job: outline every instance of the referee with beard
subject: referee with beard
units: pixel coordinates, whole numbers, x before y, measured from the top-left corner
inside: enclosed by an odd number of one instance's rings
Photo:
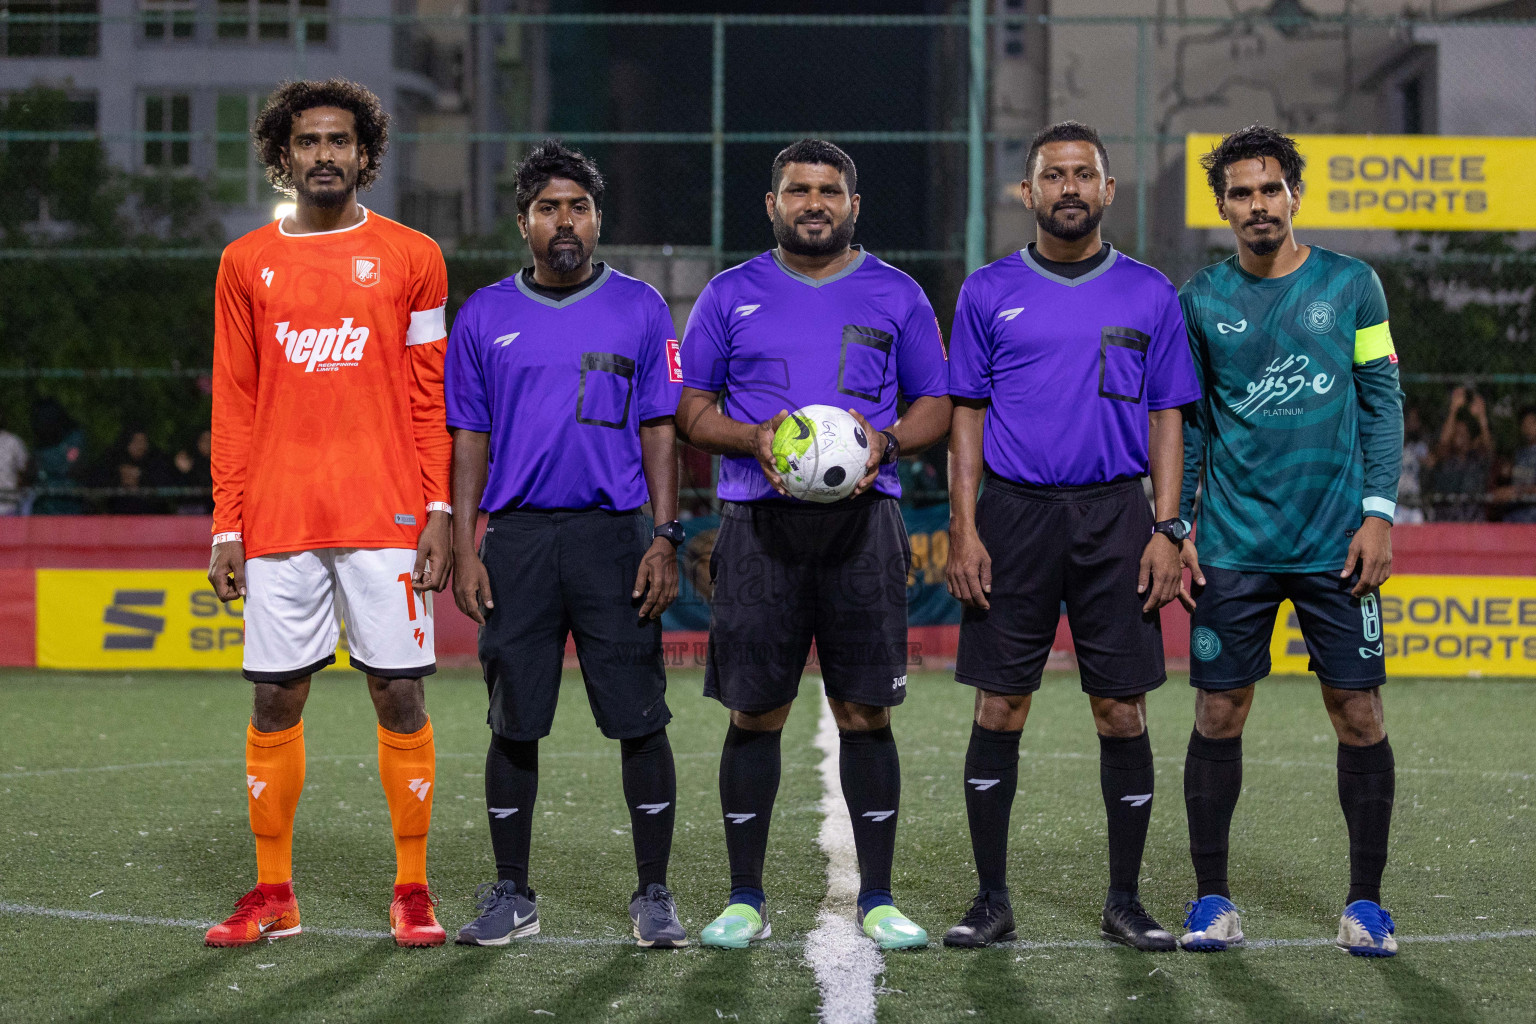
[[[962,287],[952,335],[950,391],[955,403],[950,446],[951,535],[948,588],[965,606],[956,665],[956,680],[976,688],[975,718],[963,777],[979,890],[968,913],[945,937],[946,946],[979,947],[1015,936],[1015,925],[1006,882],[1006,858],[1020,737],[1065,605],[1101,748],[1101,785],[1108,821],[1109,889],[1101,921],[1101,936],[1143,950],[1172,950],[1175,940],[1142,908],[1136,888],[1152,804],[1154,772],[1145,714],[1145,694],[1165,681],[1159,608],[1182,594],[1180,552],[1186,532],[1178,517],[1182,463],[1182,406],[1200,398],[1176,291],[1162,274],[1121,254],[1100,239],[1099,222],[1115,194],[1104,147],[1093,128],[1069,120],[1044,129],[1032,141],[1020,190],[1037,221],[1037,242],[973,273]],[[1150,469],[1157,508],[1155,522],[1141,484]],[[976,499],[985,467],[986,490]]]

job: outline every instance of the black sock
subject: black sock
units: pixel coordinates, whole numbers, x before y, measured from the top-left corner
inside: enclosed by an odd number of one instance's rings
[[[511,880],[521,892],[527,892],[531,836],[531,826],[538,785],[538,741],[515,741],[493,734],[487,755],[485,770],[485,789],[492,844],[496,860],[498,880]]]
[[[762,874],[768,839],[770,819],[780,779],[781,763],[780,749],[782,730],[754,731],[740,729],[733,722],[728,729],[719,766],[719,788],[733,889],[762,890]]]
[[[621,767],[624,792],[629,805],[638,877],[639,892],[643,893],[650,884],[659,883],[665,885],[674,829],[676,794],[675,766],[667,733],[664,727],[643,737],[621,740]]]
[[[1347,823],[1350,843],[1351,881],[1346,903],[1364,899],[1380,904],[1380,884],[1387,858],[1389,829],[1395,794],[1395,764],[1389,741],[1385,736],[1380,742],[1367,746],[1339,745],[1337,759],[1339,800]]]
[[[1212,739],[1192,730],[1186,758],[1184,789],[1192,862],[1197,878],[1197,896],[1218,895],[1229,899],[1228,866],[1230,823],[1241,792],[1242,780],[1242,737]]]
[[[885,896],[869,905],[888,904],[900,797],[900,768],[897,748],[891,728],[887,726],[867,731],[840,731],[840,779],[851,820],[861,880],[861,895],[883,891]],[[867,913],[869,908],[862,899],[859,908]]]
[[[1109,888],[1111,901],[1136,898],[1142,856],[1151,813],[1154,779],[1152,752],[1147,732],[1141,734],[1130,738],[1101,736],[1101,786],[1107,814],[1109,858]]]
[[[1006,863],[1011,811],[1017,788],[1019,747],[1021,731],[992,731],[974,722],[965,760],[964,792],[973,854],[980,891],[1006,892]]]

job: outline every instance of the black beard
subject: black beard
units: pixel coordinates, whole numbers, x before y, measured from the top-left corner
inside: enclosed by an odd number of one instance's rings
[[[1103,208],[1096,211],[1087,206],[1086,211],[1087,215],[1081,222],[1071,223],[1057,217],[1054,210],[1048,212],[1042,209],[1036,209],[1037,225],[1046,233],[1062,241],[1073,242],[1084,238],[1096,229],[1102,220]]]
[[[562,275],[570,273],[580,267],[587,259],[587,251],[582,241],[573,234],[557,234],[550,242],[546,252],[546,258],[549,269],[554,273]],[[575,243],[574,247],[558,247],[557,242],[570,241]]]
[[[307,189],[299,182],[295,182],[295,196],[309,206],[322,209],[335,209],[343,206],[354,193],[356,186],[356,177],[349,178],[342,169],[336,168],[344,186],[341,190],[313,192]]]
[[[1284,238],[1278,237],[1254,240],[1247,243],[1249,249],[1255,256],[1266,257],[1278,251],[1282,244]]]
[[[773,233],[780,248],[794,255],[808,257],[820,257],[829,256],[848,248],[854,235],[855,221],[851,216],[831,230],[825,240],[818,242],[806,242],[799,237],[795,226],[783,220],[775,209],[772,220]]]

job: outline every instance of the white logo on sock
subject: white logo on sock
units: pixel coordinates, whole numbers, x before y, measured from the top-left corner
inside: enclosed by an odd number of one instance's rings
[[[501,808],[489,807],[488,812],[498,819],[504,819],[516,813],[519,809],[514,807],[512,808]]]
[[[259,780],[257,776],[248,774],[247,779],[247,783],[253,799],[259,799],[263,790],[267,787],[267,782]]]
[[[751,813],[731,813],[727,812],[725,816],[734,824],[741,824],[757,816],[755,812]]]
[[[1122,802],[1127,802],[1133,807],[1140,807],[1148,803],[1152,798],[1153,794],[1149,793],[1148,794],[1132,795],[1127,795],[1120,798]]]
[[[666,802],[636,805],[636,809],[645,811],[649,815],[654,815],[658,814],[670,805],[670,801]]]
[[[883,822],[894,815],[895,809],[883,811],[869,811],[862,813],[862,817],[871,819],[876,822]]]
[[[968,784],[974,785],[978,792],[985,791],[1000,783],[1000,779],[983,779],[973,778],[966,780]]]
[[[408,780],[408,786],[411,792],[416,795],[419,800],[424,802],[433,783],[422,778]]]

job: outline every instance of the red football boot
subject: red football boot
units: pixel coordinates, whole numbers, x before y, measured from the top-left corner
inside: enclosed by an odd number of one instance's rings
[[[397,945],[404,947],[428,947],[441,945],[445,942],[446,934],[435,918],[434,907],[437,901],[425,884],[414,883],[394,886],[395,896],[390,908],[390,925]]]
[[[290,883],[280,884],[260,884],[237,901],[235,913],[223,922],[209,929],[205,935],[205,944],[214,947],[232,947],[248,945],[265,938],[269,940],[301,934],[299,909]]]

